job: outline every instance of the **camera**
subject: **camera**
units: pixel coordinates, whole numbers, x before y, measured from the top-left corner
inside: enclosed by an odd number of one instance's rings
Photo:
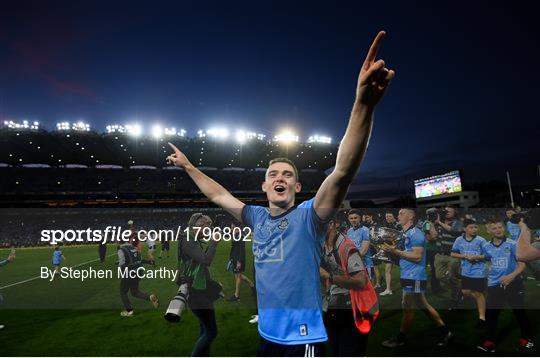
[[[426,219],[431,222],[435,222],[438,218],[444,218],[446,215],[446,209],[430,208],[426,210]]]
[[[189,294],[188,290],[189,290],[189,283],[182,283],[179,287],[177,293],[170,302],[165,314],[164,317],[167,321],[175,323],[179,322],[184,311],[187,305]]]

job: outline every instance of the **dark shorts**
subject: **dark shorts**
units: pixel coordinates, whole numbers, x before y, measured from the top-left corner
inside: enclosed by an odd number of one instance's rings
[[[232,259],[230,259],[227,264],[227,271],[235,273],[244,273],[245,271],[245,261],[236,261]],[[240,263],[240,265],[237,264]]]
[[[406,293],[425,293],[427,285],[427,280],[422,280],[404,279],[400,279],[401,284],[403,292]]]
[[[470,290],[478,292],[485,292],[487,288],[487,279],[485,278],[472,278],[464,276],[461,276],[461,282],[462,286],[461,288],[465,290]]]
[[[160,242],[162,243],[161,244],[162,250],[167,251],[171,250],[170,249],[170,245],[168,240],[164,240]]]
[[[267,340],[261,337],[261,342],[256,356],[263,357],[320,357],[325,356],[325,342],[309,344],[289,345],[278,344]]]

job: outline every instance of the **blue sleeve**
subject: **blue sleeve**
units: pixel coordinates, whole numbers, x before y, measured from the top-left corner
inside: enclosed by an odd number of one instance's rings
[[[411,247],[420,247],[424,248],[425,244],[425,237],[419,230],[415,230],[415,231],[411,236],[410,241],[411,239]]]
[[[486,242],[482,244],[482,253],[485,257],[487,259],[491,259],[491,257],[488,252],[487,249],[488,242],[486,240]]]
[[[370,241],[369,230],[367,228],[363,228],[362,231],[363,236],[362,241],[368,241],[368,242]]]
[[[241,214],[243,223],[251,228],[253,228],[253,223],[255,222],[254,218],[255,216],[254,211],[254,206],[249,205],[245,205],[243,209]]]
[[[330,219],[326,220],[322,220],[317,214],[314,207],[314,198],[306,201],[298,206],[304,210],[308,208],[307,213],[307,217],[308,221],[311,226],[316,232],[325,231],[326,229],[326,225]]]
[[[459,238],[455,240],[453,244],[452,249],[451,251],[456,253],[460,253],[461,251],[461,242],[460,238]]]

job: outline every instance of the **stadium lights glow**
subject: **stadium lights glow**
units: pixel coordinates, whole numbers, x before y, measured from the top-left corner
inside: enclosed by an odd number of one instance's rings
[[[206,133],[208,136],[213,137],[219,139],[227,139],[229,136],[229,131],[225,128],[212,128],[208,130],[207,129]]]
[[[159,125],[154,125],[151,130],[152,137],[153,137],[156,139],[158,139],[162,137],[163,135],[163,128]]]
[[[30,124],[28,120],[23,120],[22,123],[15,122],[15,121],[10,120],[8,121],[4,121],[4,125],[9,128],[14,129],[26,129],[35,130],[39,129],[39,122],[35,121],[34,121]]]
[[[134,137],[137,137],[141,135],[142,131],[142,129],[140,125],[138,124],[129,124],[125,126],[125,128],[128,134]]]
[[[70,130],[70,123],[68,122],[60,122],[56,124],[56,126],[57,130],[61,131],[65,131]]]
[[[316,143],[331,144],[332,142],[332,141],[331,137],[318,135],[313,135],[308,138],[308,143]]]
[[[124,133],[126,132],[126,128],[123,126],[121,125],[114,124],[110,125],[107,125],[106,128],[106,132],[109,133]]]
[[[180,129],[178,132],[175,127],[170,127],[172,128],[165,128],[164,130],[164,134],[167,136],[178,136],[185,137],[186,131],[185,129]]]
[[[75,131],[90,131],[90,125],[81,121],[79,121],[77,122],[72,124],[71,129]]]
[[[278,134],[274,137],[274,141],[279,142],[291,143],[292,142],[297,142],[299,141],[299,137],[290,131],[286,130]]]
[[[259,140],[263,140],[267,136],[265,135],[260,133],[250,132],[246,132],[242,130],[238,130],[237,132],[236,130],[235,138],[238,143],[244,143],[248,140],[255,139]]]

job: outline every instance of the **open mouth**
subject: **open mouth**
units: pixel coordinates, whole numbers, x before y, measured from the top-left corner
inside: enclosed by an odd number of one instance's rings
[[[274,189],[275,191],[279,193],[283,193],[285,191],[285,187],[282,185],[279,184],[275,186]]]

